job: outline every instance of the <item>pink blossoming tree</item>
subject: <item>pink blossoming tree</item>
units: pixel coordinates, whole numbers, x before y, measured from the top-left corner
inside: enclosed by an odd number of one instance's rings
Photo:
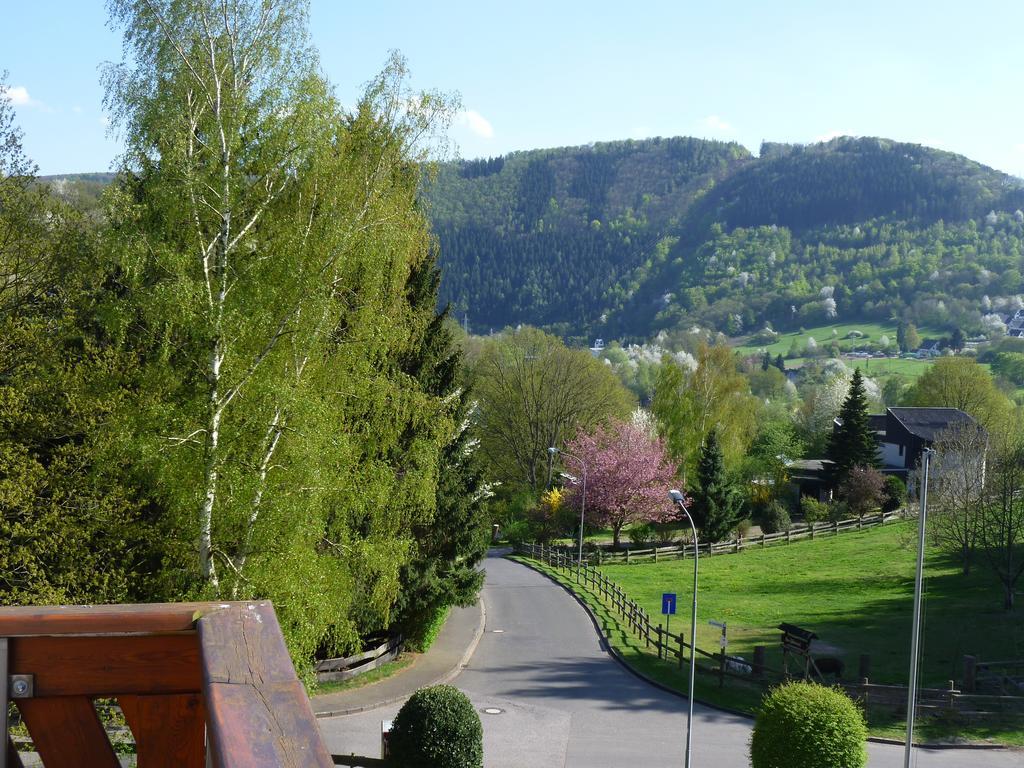
[[[668,457],[662,439],[652,440],[645,430],[629,422],[614,422],[606,427],[597,427],[593,432],[580,434],[566,446],[566,451],[582,459],[587,467],[586,500],[586,521],[613,528],[614,546],[619,547],[621,531],[625,525],[636,522],[660,523],[678,519],[679,509],[668,499],[667,490],[678,485],[677,467]],[[582,499],[582,485],[572,485],[565,502],[579,510]]]

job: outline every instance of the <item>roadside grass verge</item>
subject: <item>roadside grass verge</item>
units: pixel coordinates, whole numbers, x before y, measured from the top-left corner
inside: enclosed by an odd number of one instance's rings
[[[846,680],[856,679],[860,653],[871,655],[870,681],[904,685],[907,677],[916,539],[913,520],[841,536],[701,560],[698,600],[698,648],[716,650],[720,630],[707,624],[710,619],[728,622],[729,654],[752,658],[754,645],[766,645],[768,668],[782,669],[778,624],[786,621],[816,632],[825,646],[816,655],[836,655],[846,662]],[[979,561],[970,577],[963,577],[957,565],[936,549],[928,551],[921,676],[922,686],[946,688],[949,680],[961,681],[963,653],[991,661],[1024,657],[1024,617],[1002,610],[999,589],[993,575]],[[654,617],[660,614],[662,592],[677,592],[679,615],[672,619],[672,630],[688,629],[688,608],[691,598],[692,560],[605,566],[601,569]],[[628,663],[665,685],[685,693],[688,679],[675,660],[663,662],[596,596],[577,586],[571,576],[526,560],[574,590],[595,612],[609,641]],[[946,717],[923,720],[917,731],[922,739],[936,742],[965,740],[1024,745],[1024,717],[1003,721]],[[697,675],[697,698],[708,703],[754,713],[764,690],[760,685],[730,678],[720,690],[710,660],[703,660],[706,673]],[[905,712],[899,707],[891,711],[871,710],[868,717],[872,735],[901,739]]]
[[[322,695],[360,688],[378,682],[395,674],[410,666],[415,659],[417,654],[409,653],[402,653],[395,660],[385,663],[380,667],[345,681],[320,683],[310,691],[310,695]]]

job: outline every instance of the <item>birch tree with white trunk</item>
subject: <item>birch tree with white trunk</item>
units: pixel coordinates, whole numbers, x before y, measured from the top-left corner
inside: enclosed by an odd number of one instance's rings
[[[181,576],[184,592],[240,598],[277,592],[295,614],[327,608],[321,626],[344,624],[360,592],[382,623],[393,600],[412,518],[431,514],[436,455],[452,427],[445,405],[402,376],[397,361],[413,342],[412,324],[424,321],[412,311],[403,289],[411,268],[433,257],[427,225],[416,203],[421,164],[454,105],[435,94],[409,94],[403,61],[394,57],[351,114],[342,110],[318,71],[317,55],[309,43],[307,3],[299,0],[110,0],[111,19],[125,30],[125,61],[107,70],[107,105],[126,139],[118,196],[112,202],[111,242],[128,298],[117,306],[112,323],[124,343],[137,345],[148,361],[130,430],[175,522],[178,553],[192,550],[196,573]],[[361,430],[372,427],[381,421],[376,443],[368,444]]]

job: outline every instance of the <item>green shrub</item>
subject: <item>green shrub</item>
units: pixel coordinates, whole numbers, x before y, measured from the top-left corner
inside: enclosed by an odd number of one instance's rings
[[[779,533],[788,530],[791,525],[791,518],[788,510],[783,504],[778,501],[772,501],[767,505],[762,514],[760,520],[760,526],[763,533],[768,534]]]
[[[749,519],[742,519],[737,523],[734,533],[739,538],[744,538],[748,535],[752,525],[752,521]]]
[[[839,522],[850,519],[856,516],[847,502],[843,501],[838,501],[828,505],[828,522]]]
[[[455,687],[448,685],[438,685],[418,690],[408,699],[394,719],[389,741],[391,753],[386,764],[395,768],[481,768],[483,763],[482,724],[469,699]]]
[[[406,638],[405,647],[412,652],[424,653],[430,648],[443,627],[450,611],[450,606],[440,606],[427,624],[423,625],[417,635]]]
[[[532,538],[530,524],[525,520],[515,520],[505,524],[504,529],[499,532],[504,539],[514,546],[516,546]]]
[[[630,527],[629,534],[630,541],[637,546],[643,546],[654,542],[657,537],[657,533],[653,525],[646,523],[638,523]]]
[[[900,478],[894,475],[887,475],[883,489],[882,506],[884,512],[892,512],[897,510],[903,506],[907,498],[907,488],[905,482]]]
[[[866,744],[867,730],[863,715],[854,703],[839,689],[803,682],[791,682],[776,687],[766,695],[756,719],[750,745],[751,768],[863,768],[867,762]]]
[[[803,496],[800,501],[800,510],[805,522],[810,523],[823,522],[829,518],[830,510],[830,505],[824,502],[820,502],[808,496]]]

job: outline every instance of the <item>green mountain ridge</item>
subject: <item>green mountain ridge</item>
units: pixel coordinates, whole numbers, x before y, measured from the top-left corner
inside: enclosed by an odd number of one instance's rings
[[[949,152],[884,139],[843,137],[814,146],[763,144],[758,158],[736,144],[682,138],[633,141],[516,153],[504,157],[446,164],[425,195],[441,247],[442,295],[477,330],[517,323],[541,324],[567,336],[638,339],[699,325],[733,334],[752,331],[770,323],[781,330],[837,318],[871,320],[904,317],[933,325],[983,331],[984,314],[1014,300],[1020,285],[1024,181]]]
[[[959,327],[972,334],[992,329],[993,315],[1019,305],[1024,262],[1024,181],[953,153],[885,139],[843,137],[811,146],[764,143],[757,158],[738,144],[682,137],[624,141],[516,152],[501,157],[444,163],[424,186],[423,199],[439,243],[442,275],[440,298],[477,333],[523,322],[542,326],[568,337],[642,339],[699,326],[732,334],[747,333],[769,324],[781,331],[828,321],[908,319],[935,327]],[[88,206],[111,175],[48,177]]]

